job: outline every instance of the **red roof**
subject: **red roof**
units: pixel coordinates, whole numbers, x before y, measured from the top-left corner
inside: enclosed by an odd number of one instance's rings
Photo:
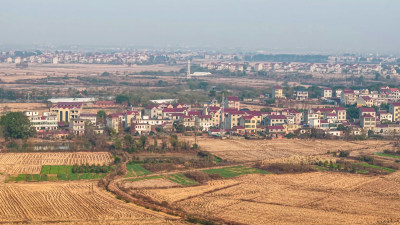
[[[212,106],[210,106],[209,109],[211,111],[216,111],[220,110],[220,107]]]
[[[282,87],[278,85],[274,86],[274,89],[282,89]]]
[[[259,111],[245,111],[245,113],[246,113],[253,116],[262,116],[262,113]]]
[[[98,115],[96,114],[80,114],[80,117],[95,117]]]
[[[188,116],[200,116],[202,114],[201,111],[189,111],[188,114]]]
[[[163,109],[163,112],[166,113],[176,113],[180,112],[181,113],[185,111],[187,109],[185,108],[167,108]]]
[[[332,89],[328,87],[324,87],[326,88],[323,88],[323,90],[332,90]]]
[[[248,115],[250,116],[243,116],[241,117],[245,120],[249,120],[253,118],[255,116]]]
[[[368,101],[372,99],[373,98],[371,98],[368,96],[362,96],[362,98],[366,101]]]
[[[281,126],[267,126],[268,130],[284,129],[286,129],[284,127],[280,125]]]
[[[392,103],[394,105],[392,106],[399,107],[400,106],[400,102],[396,102]]]
[[[199,116],[198,117],[198,118],[203,119],[209,119],[213,118],[209,115],[201,115]]]
[[[335,107],[336,111],[342,111],[346,109],[343,107]]]
[[[366,114],[360,117],[364,118],[373,118],[373,116],[369,114]]]
[[[82,107],[82,103],[80,102],[58,102],[55,106],[59,108],[65,108],[63,109],[67,108],[71,109],[72,108],[80,108]]]
[[[239,101],[238,97],[236,96],[229,96],[225,98],[229,101]]]
[[[129,115],[136,114],[134,115],[139,115],[140,114],[139,111],[127,111],[126,114]]]
[[[268,117],[271,119],[286,119],[288,118],[284,115],[269,115]]]
[[[342,91],[344,92],[342,93],[347,94],[354,94],[354,90],[350,89],[346,89]]]
[[[373,108],[360,108],[360,111],[363,112],[375,112],[375,109]]]

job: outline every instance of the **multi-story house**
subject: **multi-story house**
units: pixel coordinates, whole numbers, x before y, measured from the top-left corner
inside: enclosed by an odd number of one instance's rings
[[[90,123],[94,125],[96,124],[97,120],[97,115],[95,114],[87,114],[81,113],[79,117],[79,119],[81,119],[85,120],[85,121]]]
[[[195,119],[195,126],[202,129],[204,131],[208,131],[213,124],[212,121],[212,117],[209,115],[202,115],[200,116],[196,116]]]
[[[118,133],[123,129],[125,120],[125,113],[115,113],[107,116],[106,121],[106,126],[113,129],[116,133]]]
[[[70,129],[71,127],[71,132],[76,135],[80,136],[84,134],[85,130],[85,120],[83,119],[71,119],[70,123],[69,124]]]
[[[225,128],[229,129],[233,129],[232,128],[239,125],[239,118],[246,114],[244,113],[246,112],[234,110],[229,110],[225,119]]]
[[[287,123],[287,117],[284,115],[271,115],[267,116],[265,120],[265,124],[268,126],[274,126],[283,125]]]
[[[40,131],[48,131],[57,130],[58,126],[58,121],[56,116],[54,115],[42,116],[36,115],[34,116],[28,116],[32,128],[33,127],[37,132]]]
[[[359,96],[357,99],[357,105],[358,107],[362,106],[371,107],[374,105],[374,101],[371,97],[367,96]]]
[[[400,102],[394,102],[396,103],[391,103],[389,106],[389,111],[393,116],[393,121],[395,122],[400,121]]]
[[[323,98],[329,98],[333,97],[332,94],[332,89],[327,87],[325,88],[323,88],[321,95]]]
[[[78,102],[61,102],[57,103],[50,108],[50,112],[56,115],[57,115],[57,120],[59,121],[68,122],[72,119],[76,119],[80,117],[79,116],[82,110],[82,103]]]
[[[346,109],[343,107],[335,107],[336,115],[337,113],[337,118],[339,122],[346,121],[347,113]]]
[[[281,98],[285,97],[283,95],[283,90],[281,86],[276,85],[276,86],[273,87],[272,97],[275,98]]]
[[[343,90],[341,94],[340,99],[341,104],[348,105],[352,105],[356,103],[357,101],[357,96],[354,91],[355,90],[347,89],[345,90]]]
[[[393,120],[393,116],[392,114],[387,112],[383,110],[379,111],[378,110],[378,114],[377,112],[379,120],[381,123],[384,122],[392,122]]]
[[[376,125],[376,113],[374,109],[375,108],[360,108],[360,118],[359,116],[360,122],[360,126],[364,129],[372,130]]]
[[[125,114],[125,128],[130,127],[133,120],[134,121],[138,119],[141,119],[141,111],[139,110],[136,110],[132,111],[127,111]]]
[[[244,127],[246,133],[254,133],[256,132],[257,124],[257,120],[256,116],[249,115],[245,115],[241,117],[240,116],[239,122],[239,126],[240,126]]]
[[[308,98],[308,91],[296,91],[296,100],[300,101],[307,100]]]
[[[236,96],[228,96],[227,98],[226,96],[225,103],[225,108],[231,108],[235,109],[240,110],[240,102],[238,97]]]

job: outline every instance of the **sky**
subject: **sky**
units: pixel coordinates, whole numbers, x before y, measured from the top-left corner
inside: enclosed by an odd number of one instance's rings
[[[340,52],[357,53],[400,53],[400,0],[395,0],[0,0],[0,45],[27,45],[38,44],[71,45],[124,46],[134,47],[147,46],[160,48],[167,47],[184,47],[195,48],[260,50],[290,53]]]

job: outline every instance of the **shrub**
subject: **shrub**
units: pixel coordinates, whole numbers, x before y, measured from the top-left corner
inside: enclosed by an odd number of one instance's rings
[[[259,169],[261,169],[274,173],[278,174],[291,173],[297,173],[312,172],[317,171],[311,165],[301,164],[295,164],[275,163],[271,163],[260,167]]]

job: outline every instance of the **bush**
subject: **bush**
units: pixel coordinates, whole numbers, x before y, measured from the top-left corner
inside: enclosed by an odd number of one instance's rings
[[[273,163],[271,164],[266,165],[262,166],[258,166],[260,167],[259,169],[265,170],[270,172],[278,174],[291,173],[296,173],[313,172],[317,170],[310,165],[300,164],[295,164],[277,163]]]
[[[350,153],[349,151],[340,151],[339,153],[339,157],[348,157]]]
[[[192,171],[184,174],[184,175],[190,179],[194,180],[199,183],[204,183],[210,180],[215,179],[221,179],[222,177],[218,174],[213,174],[213,175],[211,178],[210,174],[204,172],[198,171]],[[218,176],[215,176],[216,175]]]

